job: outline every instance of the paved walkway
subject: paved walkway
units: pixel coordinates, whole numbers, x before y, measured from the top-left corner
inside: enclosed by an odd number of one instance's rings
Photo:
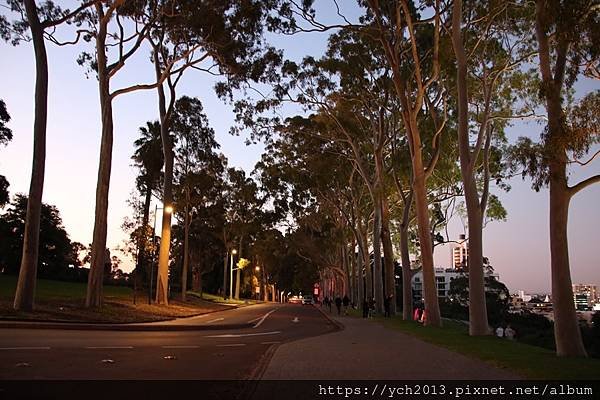
[[[333,333],[284,344],[277,349],[262,378],[266,380],[291,379],[312,379],[351,380],[370,379],[393,380],[456,380],[523,379],[513,373],[467,357],[422,341],[400,332],[385,328],[379,323],[358,318],[344,317],[332,317],[338,322],[344,325],[345,329]]]

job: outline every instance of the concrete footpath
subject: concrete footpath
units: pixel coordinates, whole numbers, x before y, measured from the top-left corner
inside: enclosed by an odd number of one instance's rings
[[[513,373],[425,342],[403,333],[385,328],[380,324],[370,320],[348,317],[330,317],[334,321],[344,326],[343,330],[328,334],[284,344],[277,349],[261,378],[265,380],[295,379],[306,380],[368,380],[372,379],[387,380],[499,380],[523,379]]]

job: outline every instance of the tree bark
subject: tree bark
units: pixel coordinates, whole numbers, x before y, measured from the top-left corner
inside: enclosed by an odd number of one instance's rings
[[[552,298],[554,314],[554,328],[557,356],[587,356],[583,343],[579,326],[577,320],[576,310],[574,305],[568,248],[568,237],[567,233],[568,221],[568,212],[570,199],[566,189],[566,164],[557,161],[552,163],[550,169],[550,239],[551,261],[552,293]]]
[[[374,214],[373,237],[373,253],[374,257],[373,268],[373,288],[376,305],[375,306],[378,313],[383,313],[383,307],[384,296],[383,291],[383,283],[381,255],[381,208],[378,194],[374,200]]]
[[[17,310],[32,311],[34,304],[39,246],[39,240],[40,220],[45,170],[47,111],[48,83],[48,70],[47,57],[43,34],[43,28],[39,20],[35,0],[25,0],[24,3],[33,41],[36,69],[35,100],[34,133],[34,145],[31,177],[24,234],[21,264],[13,307]]]
[[[190,226],[189,215],[189,207],[186,201],[185,211],[184,224],[184,257],[182,270],[181,285],[181,293],[182,301],[186,301],[187,283],[188,272],[189,266],[189,230]]]
[[[433,253],[428,208],[427,198],[424,173],[421,157],[420,150],[413,155],[413,162],[414,180],[413,185],[415,201],[415,207],[417,218],[423,277],[423,289],[425,302],[426,320],[426,325],[437,326],[441,326],[441,318],[438,300],[437,289],[433,259]]]
[[[173,209],[173,199],[172,188],[174,160],[173,144],[169,133],[170,129],[171,115],[174,103],[174,89],[171,88],[169,107],[166,104],[166,98],[163,83],[160,83],[157,87],[158,98],[159,102],[159,113],[161,125],[161,140],[163,145],[164,163],[163,202],[163,213],[157,278],[156,293],[156,304],[168,305],[168,290],[169,284],[168,279],[169,269],[171,226],[171,220]],[[162,74],[158,53],[159,46],[154,48],[154,59],[155,71],[157,82],[160,82],[160,78]]]
[[[561,93],[564,80],[564,68],[556,68],[552,77],[550,48],[544,24],[544,1],[536,0],[536,34],[539,50],[539,66],[541,74],[548,117],[548,127],[549,133],[545,147],[550,159],[549,166],[549,200],[550,204],[549,219],[552,289],[552,298],[554,314],[554,328],[557,356],[587,356],[577,319],[573,297],[568,248],[568,218],[570,195],[567,180],[566,132],[565,132]],[[558,40],[556,64],[565,64],[569,42]]]
[[[467,60],[461,36],[462,0],[455,0],[452,19],[452,41],[457,63],[458,118],[458,144],[461,170],[468,221],[468,231],[469,235],[468,246],[469,305],[469,334],[473,336],[490,334],[486,308],[483,263],[482,225],[483,221],[483,212],[475,179],[476,155],[471,152],[469,137],[468,115]]]
[[[413,297],[412,292],[412,275],[409,248],[408,223],[400,228],[400,248],[402,264],[403,302],[403,320],[412,320]]]
[[[390,310],[391,315],[396,315],[396,306],[395,269],[394,255],[393,250],[389,225],[389,208],[387,198],[383,197],[381,202],[382,216],[382,222],[381,237],[383,246],[385,270],[385,275],[386,297],[391,295]]]
[[[100,101],[102,121],[102,130],[100,156],[96,194],[95,217],[88,284],[86,298],[86,307],[101,307],[103,299],[102,289],[106,246],[108,199],[112,161],[113,131],[112,101],[110,93],[110,78],[107,66],[106,48],[107,24],[101,4],[97,4],[96,8],[99,20],[99,28],[96,38],[96,46]]]

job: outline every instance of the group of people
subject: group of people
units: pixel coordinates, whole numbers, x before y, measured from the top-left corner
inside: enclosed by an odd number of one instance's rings
[[[425,308],[421,306],[417,306],[414,310],[413,315],[413,320],[421,323],[425,323],[426,322],[427,314]]]
[[[505,328],[501,325],[496,328],[495,333],[497,337],[502,338],[504,337],[510,340],[514,340],[514,339],[516,335],[516,331],[509,325],[505,326],[507,327]]]
[[[371,318],[375,313],[375,308],[376,302],[374,296],[369,299],[364,299],[362,308],[363,314],[363,318]],[[389,294],[384,300],[384,317],[391,317],[391,306],[393,299],[393,295]]]
[[[343,305],[343,311],[344,315],[348,315],[348,308],[350,304],[350,298],[345,294],[343,298],[336,296],[333,302],[335,305],[337,310],[337,314],[341,316],[342,310]],[[330,313],[332,310],[332,301],[327,295],[324,299],[322,304],[328,308]]]

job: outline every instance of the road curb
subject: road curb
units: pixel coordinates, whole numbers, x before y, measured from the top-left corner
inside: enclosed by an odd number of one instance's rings
[[[149,325],[119,324],[93,324],[71,323],[37,323],[15,322],[5,322],[0,324],[0,329],[43,329],[66,330],[106,331],[193,331],[216,330],[242,329],[251,327],[255,324],[245,323],[240,324],[202,325],[170,325],[157,323]]]
[[[321,307],[314,306],[316,309],[320,311],[322,315],[332,323],[337,329],[334,329],[334,331],[340,331],[345,329],[345,326],[340,322],[336,320],[329,316],[326,312],[321,309]]]

